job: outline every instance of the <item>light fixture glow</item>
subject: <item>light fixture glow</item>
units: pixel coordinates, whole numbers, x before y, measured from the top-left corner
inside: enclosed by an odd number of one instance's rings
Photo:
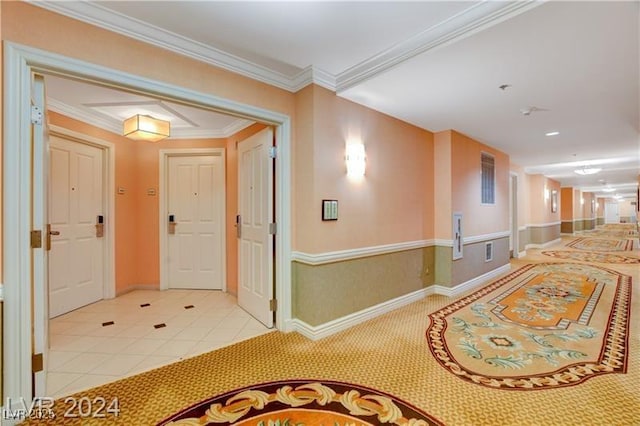
[[[613,188],[607,187],[609,188],[603,188],[602,191],[605,192],[612,192],[616,190]]]
[[[155,142],[169,137],[170,133],[170,121],[160,120],[147,115],[143,115],[137,114],[125,120],[123,124],[123,136],[127,137],[134,140],[138,140]]]
[[[584,167],[574,170],[575,173],[582,175],[590,175],[595,174],[601,171],[603,169],[596,167],[590,167],[584,166]]]
[[[351,177],[363,177],[365,173],[365,149],[363,144],[359,143],[351,143],[347,144],[346,151],[346,155],[347,175]]]
[[[545,136],[549,136],[548,137],[552,136],[556,136],[560,134],[560,132],[558,131],[554,131],[546,133],[545,132]]]

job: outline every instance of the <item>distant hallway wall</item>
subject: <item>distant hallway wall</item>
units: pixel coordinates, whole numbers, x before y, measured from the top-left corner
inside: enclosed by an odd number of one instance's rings
[[[539,248],[555,242],[560,238],[561,232],[565,234],[564,230],[567,229],[565,220],[562,222],[558,222],[543,224],[533,224],[527,225],[519,230],[519,251],[523,251],[529,248]]]

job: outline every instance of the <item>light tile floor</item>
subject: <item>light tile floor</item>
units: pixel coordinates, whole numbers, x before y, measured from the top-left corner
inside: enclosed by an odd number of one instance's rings
[[[235,297],[219,291],[193,290],[169,290],[165,291],[137,290],[114,299],[104,300],[52,319],[49,324],[50,336],[47,381],[47,396],[59,397],[99,385],[206,352],[271,331],[265,327],[238,306]]]

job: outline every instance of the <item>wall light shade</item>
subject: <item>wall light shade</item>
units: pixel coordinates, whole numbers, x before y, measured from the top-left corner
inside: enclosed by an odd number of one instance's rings
[[[123,124],[123,136],[127,137],[134,140],[138,140],[155,142],[169,137],[170,133],[170,122],[168,121],[157,119],[147,115],[142,115],[138,114],[126,119]]]
[[[346,155],[347,175],[351,177],[363,177],[365,173],[365,167],[366,162],[365,155],[365,149],[363,144],[359,143],[355,143],[351,144],[348,144],[346,148]]]

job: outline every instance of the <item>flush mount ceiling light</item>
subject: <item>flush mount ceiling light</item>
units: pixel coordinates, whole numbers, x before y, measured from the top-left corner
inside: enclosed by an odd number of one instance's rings
[[[123,136],[127,137],[134,140],[138,140],[155,142],[169,137],[170,133],[170,122],[168,121],[157,119],[150,116],[137,114],[125,120],[123,124]]]
[[[605,192],[612,192],[616,190],[614,188],[606,187],[608,188],[603,188],[602,191]]]
[[[529,107],[522,108],[520,109],[520,113],[525,116],[529,116],[534,112],[542,112],[549,111],[548,109],[536,107],[537,106],[527,106]]]
[[[552,136],[556,136],[560,134],[560,132],[558,131],[554,131],[546,133],[545,132],[545,136],[549,136],[548,137]]]
[[[603,169],[600,169],[602,168],[582,166],[584,167],[574,170],[574,172],[580,175],[590,175],[595,174],[601,171]]]

